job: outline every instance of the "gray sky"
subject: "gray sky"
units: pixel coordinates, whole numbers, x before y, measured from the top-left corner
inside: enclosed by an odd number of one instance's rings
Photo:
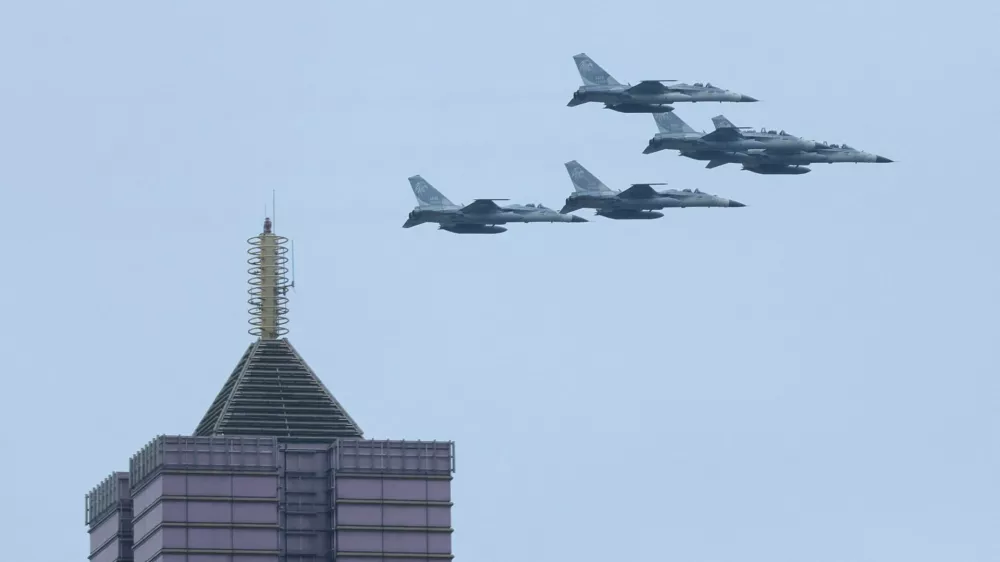
[[[273,188],[279,190],[276,229],[296,241],[297,292],[291,302],[291,340],[372,438],[451,439],[457,442],[453,549],[460,560],[681,560],[693,562],[992,561],[1000,559],[998,282],[996,153],[1000,8],[993,2],[630,2],[622,12],[607,2],[240,2],[9,2],[0,7],[0,175],[11,269],[6,281],[8,321],[0,327],[6,389],[0,424],[4,555],[20,562],[83,559],[87,554],[82,495],[157,433],[190,434],[247,345],[245,239],[258,233]],[[817,140],[844,142],[897,160],[889,165],[819,165],[806,177],[768,177],[641,150],[656,129],[650,117],[565,105],[580,82],[571,56],[583,50],[622,82],[653,78],[708,81],[758,97],[760,104],[678,105],[678,114],[700,131],[720,112],[739,125],[780,128]],[[558,207],[572,188],[562,163],[576,158],[614,189],[638,181],[664,181],[741,200],[747,208],[668,210],[664,220],[631,223],[592,218],[588,225],[514,225],[502,236],[461,236],[401,225],[415,201],[405,178],[419,173],[457,203],[492,196]]]

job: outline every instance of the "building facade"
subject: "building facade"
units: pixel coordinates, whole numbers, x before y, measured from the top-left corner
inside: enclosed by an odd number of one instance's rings
[[[330,443],[286,443],[275,437],[206,437],[158,436],[132,457],[129,472],[118,472],[106,479],[87,496],[87,523],[90,527],[92,562],[315,562],[335,560],[345,562],[433,561],[451,559],[451,505],[450,484],[454,467],[454,443],[443,442],[395,441],[340,439]]]
[[[273,233],[271,219],[265,219],[263,231],[249,240],[251,334],[259,338],[250,344],[191,436],[158,436],[130,458],[128,472],[114,472],[85,495],[85,514],[90,536],[91,562],[432,562],[451,558],[451,481],[456,462],[453,442],[365,440],[361,429],[285,337],[287,290],[295,285],[286,278],[285,238]]]

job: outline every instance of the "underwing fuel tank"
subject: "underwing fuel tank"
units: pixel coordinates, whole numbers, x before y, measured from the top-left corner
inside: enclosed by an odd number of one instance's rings
[[[458,234],[499,234],[507,231],[507,228],[501,226],[491,225],[450,225],[446,226],[442,225],[439,229]]]
[[[594,214],[611,219],[620,220],[644,220],[657,219],[663,217],[663,213],[654,211],[620,210],[599,210]]]
[[[744,166],[744,170],[763,175],[800,175],[809,173],[812,169],[801,166],[779,166],[781,165],[769,166],[765,165],[761,166],[748,167]]]
[[[625,113],[668,113],[674,111],[673,107],[669,105],[654,104],[619,103],[621,104],[607,104],[605,108],[618,112]]]

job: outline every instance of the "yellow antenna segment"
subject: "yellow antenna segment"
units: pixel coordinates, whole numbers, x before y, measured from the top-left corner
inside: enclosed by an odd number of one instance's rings
[[[272,233],[272,222],[270,218],[265,218],[262,233],[247,240],[251,247],[247,252],[252,256],[248,259],[250,279],[249,300],[248,299],[251,327],[249,333],[263,340],[274,340],[288,333],[288,329],[283,326],[288,322],[287,291],[289,287],[288,270],[285,265],[288,261],[286,244],[289,239]]]

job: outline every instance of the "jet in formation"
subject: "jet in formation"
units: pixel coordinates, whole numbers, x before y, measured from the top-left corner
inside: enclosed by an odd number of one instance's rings
[[[653,185],[666,185],[662,183],[647,183],[633,184],[627,189],[620,191],[612,190],[583,166],[574,160],[564,164],[574,187],[574,192],[566,200],[565,205],[560,212],[566,213],[585,208],[596,209],[595,215],[618,220],[658,219],[664,216],[659,210],[666,208],[707,207],[744,207],[745,205],[736,201],[690,189],[678,190],[654,190]]]
[[[714,86],[710,83],[673,83],[677,80],[644,80],[634,86],[621,84],[583,52],[573,57],[584,85],[577,90],[567,105],[572,107],[592,102],[604,103],[606,109],[624,113],[665,113],[675,110],[670,104],[677,102],[755,102],[759,100],[749,96]]]
[[[540,204],[512,205],[500,206],[495,201],[504,201],[508,199],[477,199],[468,205],[460,206],[453,203],[419,175],[407,178],[419,204],[409,214],[402,228],[409,228],[425,223],[438,223],[439,229],[458,234],[498,234],[508,231],[502,224],[515,223],[548,222],[581,223],[589,221],[581,217],[559,213]]]
[[[812,170],[805,165],[816,163],[891,163],[890,159],[843,145],[831,144],[806,139],[781,131],[736,126],[723,115],[712,118],[715,129],[711,133],[697,132],[674,113],[653,115],[659,133],[650,139],[643,153],[649,154],[665,150],[677,150],[680,156],[707,162],[706,168],[713,168],[731,163],[742,164],[743,170],[766,175],[802,175]]]

